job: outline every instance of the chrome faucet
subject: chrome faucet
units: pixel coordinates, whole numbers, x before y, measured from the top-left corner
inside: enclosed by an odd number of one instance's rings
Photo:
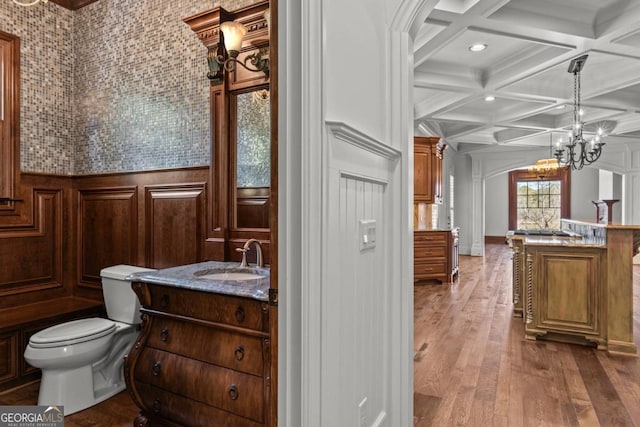
[[[249,251],[252,244],[255,244],[256,250],[256,261],[257,267],[263,267],[263,260],[262,247],[260,242],[256,239],[253,238],[246,241],[243,248],[236,248],[236,251],[242,252],[242,256],[241,267],[248,267],[247,258],[246,256],[248,251]]]

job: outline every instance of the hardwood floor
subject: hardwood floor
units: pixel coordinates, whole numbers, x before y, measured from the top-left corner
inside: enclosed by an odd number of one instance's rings
[[[99,404],[85,410],[64,417],[64,423],[65,427],[131,427],[134,419],[138,413],[138,409],[129,396],[128,392],[124,391],[109,399]],[[0,394],[0,405],[33,405],[37,404],[39,385],[39,381],[2,394]]]
[[[588,426],[640,426],[640,357],[610,356],[606,352],[583,346],[546,341],[525,341],[522,319],[512,317],[511,286],[511,251],[506,245],[488,244],[485,257],[460,257],[460,279],[454,285],[416,284],[414,294],[415,319],[414,342],[414,426]],[[640,347],[640,266],[634,266],[634,327],[636,344]]]
[[[573,344],[525,341],[522,320],[512,317],[510,249],[505,245],[488,244],[485,257],[460,256],[460,278],[454,285],[416,284],[415,289],[414,427],[436,426],[564,426],[609,427],[640,426],[640,357],[611,356],[604,352]],[[130,427],[138,411],[127,393],[123,392],[105,402],[65,418],[65,427]],[[38,382],[0,396],[0,405],[31,405],[37,402]],[[634,266],[634,326],[636,343],[640,348],[640,266]]]

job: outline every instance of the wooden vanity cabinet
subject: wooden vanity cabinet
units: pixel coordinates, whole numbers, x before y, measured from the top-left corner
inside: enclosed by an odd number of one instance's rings
[[[442,179],[442,163],[444,150],[446,149],[446,144],[442,143],[440,137],[414,137],[414,203],[440,204],[443,202]]]
[[[414,231],[414,280],[428,280],[433,279],[438,280],[444,283],[450,283],[454,281],[458,273],[458,250],[459,228],[448,230],[418,230]]]
[[[270,370],[269,308],[267,301],[174,287],[167,285],[134,282],[133,287],[142,304],[142,332],[125,361],[125,376],[128,390],[141,410],[134,422],[134,426],[251,427],[268,426],[271,418],[270,389],[271,385]]]

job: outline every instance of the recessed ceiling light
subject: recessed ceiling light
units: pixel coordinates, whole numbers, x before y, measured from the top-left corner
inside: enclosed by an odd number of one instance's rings
[[[490,102],[495,101],[495,96],[491,95],[486,95],[484,99],[486,102]]]
[[[480,52],[486,49],[487,48],[487,44],[483,43],[477,43],[470,46],[469,45],[469,50],[473,52]]]

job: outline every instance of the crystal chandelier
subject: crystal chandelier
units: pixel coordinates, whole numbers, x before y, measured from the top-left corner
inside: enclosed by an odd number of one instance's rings
[[[597,133],[587,141],[583,134],[584,125],[583,118],[583,111],[581,107],[581,84],[580,73],[589,55],[584,55],[572,60],[569,65],[568,72],[574,74],[574,124],[568,135],[568,142],[562,147],[562,138],[556,145],[555,157],[562,166],[570,165],[573,170],[581,170],[585,165],[589,165],[598,160],[602,153],[602,148],[605,144],[602,140],[605,135],[602,128],[598,128]]]
[[[40,2],[47,4],[48,0],[13,0],[13,2],[19,5],[24,6],[32,6],[37,4]]]

